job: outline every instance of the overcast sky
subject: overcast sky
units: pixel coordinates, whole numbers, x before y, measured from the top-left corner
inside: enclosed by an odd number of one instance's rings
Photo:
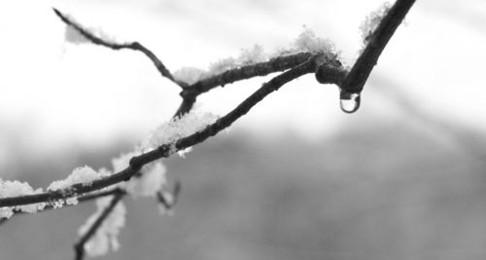
[[[148,60],[138,53],[127,51],[116,52],[92,45],[77,45],[66,42],[64,37],[65,27],[50,9],[54,6],[71,15],[84,25],[98,28],[120,40],[140,41],[155,52],[172,71],[187,66],[206,68],[210,63],[226,57],[237,57],[241,49],[260,44],[269,52],[292,42],[305,26],[313,30],[320,36],[334,42],[347,62],[351,62],[361,46],[359,26],[368,13],[378,7],[384,1],[376,0],[309,0],[303,1],[277,0],[253,0],[233,1],[211,0],[176,0],[65,1],[17,0],[0,3],[0,130],[0,158],[5,159],[10,146],[19,145],[18,139],[12,144],[12,136],[23,138],[21,142],[35,148],[50,149],[70,140],[83,143],[98,142],[120,135],[142,136],[171,116],[179,103],[178,88],[165,79],[161,78]],[[295,81],[263,102],[244,119],[232,127],[258,131],[293,130],[310,139],[333,132],[344,121],[359,117],[360,113],[384,116],[398,116],[401,110],[379,89],[399,87],[420,108],[433,115],[484,129],[486,120],[484,65],[486,58],[486,0],[418,0],[416,4],[385,50],[365,89],[362,108],[357,114],[350,116],[339,111],[337,87],[331,86],[320,86],[311,75]],[[259,78],[214,91],[200,99],[200,109],[214,112],[221,115],[232,108],[258,87],[265,79]]]

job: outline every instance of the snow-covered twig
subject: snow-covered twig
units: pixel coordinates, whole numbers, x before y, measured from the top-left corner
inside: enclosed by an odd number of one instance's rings
[[[165,66],[159,58],[151,51],[143,45],[137,41],[129,43],[117,43],[97,36],[93,33],[79,24],[73,19],[64,14],[55,8],[53,8],[55,13],[66,25],[71,27],[81,34],[84,37],[94,44],[100,45],[114,50],[129,49],[141,52],[149,58],[162,76],[167,78],[182,88],[187,87],[187,84],[181,81],[175,79],[172,74]]]
[[[196,92],[200,94],[208,91],[218,86],[222,86],[241,80],[248,79],[259,76],[264,76],[272,73],[286,70],[294,67],[308,60],[313,54],[308,52],[302,52],[300,53],[284,56],[275,57],[267,61],[240,67],[230,70],[225,71],[221,73],[205,79],[203,79],[190,86],[189,90]]]

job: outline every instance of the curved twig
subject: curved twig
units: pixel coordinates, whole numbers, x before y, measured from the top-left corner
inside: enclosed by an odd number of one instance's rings
[[[97,36],[61,12],[55,8],[52,9],[58,17],[67,25],[70,26],[94,44],[100,45],[109,48],[113,50],[128,49],[139,51],[149,58],[162,76],[170,80],[182,88],[188,87],[186,83],[175,79],[171,73],[156,55],[151,51],[140,43],[139,42],[123,43],[122,44],[108,41]]]
[[[349,93],[360,93],[372,70],[377,63],[379,57],[397,28],[400,24],[416,0],[397,0],[387,13],[371,36],[369,41],[365,48],[340,86],[341,89]]]

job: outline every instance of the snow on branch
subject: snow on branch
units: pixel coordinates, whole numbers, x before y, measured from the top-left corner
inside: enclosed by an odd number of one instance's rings
[[[208,138],[215,135],[233,123],[245,114],[259,102],[268,95],[290,81],[303,75],[314,72],[316,66],[315,57],[277,76],[268,82],[263,84],[261,88],[256,91],[229,113],[217,120],[200,131],[178,139],[172,143],[163,144],[152,150],[134,157],[129,162],[129,166],[126,168],[108,176],[93,181],[89,184],[77,183],[72,185],[67,188],[58,190],[54,190],[37,194],[30,194],[22,196],[4,197],[0,198],[0,207],[12,207],[26,205],[36,203],[47,202],[70,198],[78,195],[103,189],[112,185],[126,181],[138,173],[143,166],[158,159],[167,157],[176,151],[180,151],[204,141]]]
[[[383,4],[379,6],[379,8],[369,14],[365,19],[360,26],[362,40],[366,44],[368,43],[379,25],[390,9],[392,5],[388,2],[384,2]]]
[[[208,70],[204,70],[196,68],[184,67],[176,71],[174,74],[176,78],[189,84],[191,89],[197,87],[199,93],[205,92],[216,86],[223,86],[240,80],[252,78],[258,76],[263,76],[271,73],[285,70],[293,67],[305,61],[313,54],[321,53],[330,57],[337,56],[334,44],[329,40],[318,37],[311,29],[304,27],[304,29],[291,44],[285,48],[282,48],[275,52],[267,54],[262,46],[256,45],[248,49],[242,49],[238,58],[228,57],[212,63]]]
[[[157,56],[151,51],[139,42],[123,43],[118,43],[111,39],[105,34],[101,32],[97,35],[89,29],[85,28],[79,23],[71,17],[61,12],[55,8],[53,8],[55,14],[67,25],[66,32],[66,37],[72,41],[77,42],[83,42],[86,40],[94,44],[100,45],[114,50],[129,49],[142,52],[146,56],[149,58],[162,76],[167,78],[178,85],[182,88],[186,87],[186,83],[176,80],[171,73]]]
[[[0,198],[5,197],[10,197],[30,195],[38,194],[43,192],[42,188],[34,190],[29,184],[25,182],[13,181],[4,181],[0,179]],[[16,211],[19,212],[34,213],[45,208],[46,203],[36,203],[38,204],[23,205],[25,206],[18,205],[14,205],[11,207],[0,207],[0,219],[6,218],[7,219],[11,217]]]

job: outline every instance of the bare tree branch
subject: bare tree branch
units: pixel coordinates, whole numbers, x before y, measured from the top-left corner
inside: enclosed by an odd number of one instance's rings
[[[56,15],[68,26],[70,26],[78,32],[83,36],[93,43],[99,45],[115,50],[125,49],[129,49],[142,52],[146,56],[152,61],[156,68],[162,76],[167,78],[182,88],[187,87],[187,83],[180,81],[175,79],[171,73],[156,55],[151,51],[140,43],[139,42],[123,43],[122,44],[108,41],[97,36],[67,16],[65,15],[55,8],[53,8]]]
[[[73,185],[68,188],[60,190],[50,191],[43,193],[13,197],[0,198],[0,207],[10,207],[50,201],[63,200],[76,196],[101,189],[128,180],[138,172],[142,166],[161,158],[169,156],[172,152],[181,150],[200,143],[219,132],[230,125],[244,115],[259,102],[269,94],[277,90],[285,84],[303,75],[314,72],[316,65],[316,56],[312,56],[308,61],[273,78],[240,104],[236,108],[201,131],[180,139],[173,144],[163,144],[156,149],[145,153],[135,157],[130,160],[130,166],[123,170],[108,177],[97,180],[88,185],[79,183]]]

